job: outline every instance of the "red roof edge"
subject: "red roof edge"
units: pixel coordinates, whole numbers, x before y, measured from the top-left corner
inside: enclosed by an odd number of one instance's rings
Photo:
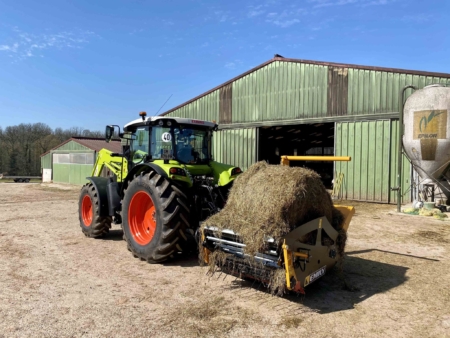
[[[73,136],[72,137],[68,139],[60,144],[56,146],[51,149],[40,155],[40,157],[42,157],[46,155],[51,152],[51,151],[56,149],[71,141],[76,141],[77,139],[96,140],[106,140],[103,138],[83,137]],[[111,141],[120,141],[120,139],[111,139]],[[83,144],[82,144],[80,144],[87,148],[90,148]],[[92,150],[94,150],[93,148]]]

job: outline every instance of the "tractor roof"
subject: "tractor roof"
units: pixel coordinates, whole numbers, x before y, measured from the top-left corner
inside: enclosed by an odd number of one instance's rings
[[[161,120],[172,120],[179,124],[190,125],[210,128],[214,128],[218,125],[214,122],[206,121],[202,120],[185,118],[174,117],[160,116],[151,116],[149,117],[144,117],[144,119],[140,118],[127,123],[124,127],[125,130],[132,126],[146,125],[149,123],[154,124],[154,122]]]

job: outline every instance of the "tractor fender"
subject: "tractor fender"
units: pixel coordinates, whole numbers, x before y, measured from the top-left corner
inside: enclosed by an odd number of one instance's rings
[[[93,184],[96,189],[98,195],[99,201],[99,216],[109,216],[108,201],[107,190],[108,178],[102,177],[87,177],[87,181],[88,180]]]
[[[121,195],[123,196],[123,190],[128,186],[129,182],[133,179],[135,175],[137,175],[141,173],[146,173],[151,170],[153,170],[160,175],[166,178],[168,177],[166,172],[159,166],[155,164],[150,162],[151,163],[146,163],[138,165],[132,168],[132,170],[128,172],[128,174],[125,179],[122,185]]]

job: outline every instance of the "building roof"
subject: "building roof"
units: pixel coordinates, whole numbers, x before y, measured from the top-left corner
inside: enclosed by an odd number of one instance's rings
[[[114,139],[107,143],[104,138],[81,137],[77,137],[73,136],[67,140],[57,146],[42,154],[41,157],[45,155],[71,141],[73,141],[92,150],[97,151],[101,150],[101,149],[105,148],[113,152],[121,153],[121,144],[120,139]]]
[[[393,73],[408,74],[435,77],[450,78],[450,74],[448,73],[429,72],[425,71],[411,70],[392,68],[369,66],[350,64],[329,62],[287,58],[277,54],[273,58],[228,81],[200,95],[165,112],[160,114],[162,116],[170,113],[203,97],[223,87],[260,69],[276,61],[309,64],[325,66],[329,66],[343,68],[362,69],[364,70],[381,71]]]

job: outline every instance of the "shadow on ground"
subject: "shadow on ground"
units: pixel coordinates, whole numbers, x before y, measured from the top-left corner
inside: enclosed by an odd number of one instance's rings
[[[379,293],[383,293],[404,283],[407,279],[406,275],[407,267],[388,264],[357,257],[352,257],[350,252],[345,261],[343,276],[337,267],[330,271],[322,278],[317,281],[306,288],[306,295],[300,297],[293,294],[284,295],[283,298],[297,304],[300,304],[315,312],[325,314],[344,310],[353,309],[355,305]],[[257,289],[264,293],[268,291],[258,283],[236,279],[230,283],[230,289],[248,288]]]
[[[302,303],[306,306],[320,313],[327,313],[350,309],[353,309],[355,305],[377,294],[382,293],[399,286],[407,281],[406,272],[409,268],[401,266],[383,263],[349,255],[345,261],[343,278],[337,267],[331,273],[306,289],[306,294]]]
[[[123,239],[123,231],[120,229],[111,229],[108,234],[104,237],[101,238],[101,240],[118,241],[122,241]]]
[[[175,256],[170,260],[161,264],[165,266],[173,266],[188,267],[192,267],[199,266],[198,252],[194,249],[192,251],[175,254]]]

